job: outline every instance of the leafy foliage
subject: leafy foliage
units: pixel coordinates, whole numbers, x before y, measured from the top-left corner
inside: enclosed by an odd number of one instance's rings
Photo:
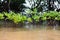
[[[40,15],[39,17],[39,15],[35,15],[31,17],[36,21],[39,22]]]
[[[6,19],[12,20],[13,18],[12,17],[14,14],[14,12],[9,12],[11,13],[4,12],[4,13],[7,18]]]
[[[22,22],[21,21],[22,18],[20,14],[15,14],[12,16],[12,20],[15,24],[16,23]]]
[[[4,19],[4,14],[1,14],[0,12],[0,19]]]
[[[60,11],[57,16],[56,15],[55,20],[60,20]]]
[[[28,23],[29,22],[32,22],[32,18],[28,17],[30,18],[27,18]]]
[[[17,13],[17,14],[13,12],[9,12],[11,13],[4,13],[7,18],[6,19],[10,20],[17,24],[20,22],[23,22],[27,19],[26,16],[22,16],[21,14]]]
[[[45,17],[47,19],[53,19],[54,20],[57,15],[58,17],[58,12],[54,11],[50,11],[48,12],[44,12],[43,17]]]
[[[17,24],[19,23],[23,23],[27,21],[30,22],[34,22],[32,21],[37,22],[41,21],[39,20],[44,20],[42,21],[49,19],[56,20],[60,20],[60,12],[52,11],[50,11],[42,13],[42,15],[37,12],[36,9],[34,9],[31,14],[31,17],[28,17],[24,15],[22,15],[19,13],[12,12],[12,11],[8,13],[6,12],[0,13],[0,21],[1,19],[10,20]],[[4,14],[3,15],[3,13],[4,13]]]

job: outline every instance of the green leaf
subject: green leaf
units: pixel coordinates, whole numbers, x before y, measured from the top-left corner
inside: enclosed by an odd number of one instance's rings
[[[1,14],[0,12],[0,19],[4,19],[4,14]]]

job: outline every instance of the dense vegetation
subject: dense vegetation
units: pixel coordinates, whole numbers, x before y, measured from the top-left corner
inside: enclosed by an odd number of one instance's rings
[[[58,5],[56,6],[55,4],[53,4],[54,2],[59,2],[59,1],[51,1],[51,0],[47,0],[45,1],[45,0],[4,0],[4,1],[2,1],[0,0],[0,20],[4,20],[5,21],[8,20],[14,22],[14,23],[18,24],[18,23],[25,23],[25,22],[28,22],[28,23],[33,23],[33,24],[36,23],[37,24],[37,23],[41,23],[42,24],[44,21],[47,21],[48,22],[48,24],[51,24],[52,23],[54,24],[55,23],[55,21],[60,21],[60,12],[57,12],[57,9],[59,11],[60,9],[58,6],[60,5]],[[52,11],[52,10],[55,10],[55,11]],[[58,8],[55,7],[58,7]],[[53,5],[55,5],[53,6]],[[59,4],[59,3],[58,3]],[[52,5],[53,4],[53,5]]]
[[[11,11],[10,13],[6,12],[4,12],[0,13],[0,20],[8,20],[12,21],[17,24],[20,23],[25,23],[26,22],[33,23],[33,21],[37,23],[38,21],[39,23],[41,19],[43,21],[48,20],[55,20],[60,21],[60,12],[52,11],[45,12],[41,14],[39,12],[37,15],[37,12],[33,12],[33,10],[30,17],[23,15],[19,13],[15,13]],[[30,15],[29,13],[28,15]]]

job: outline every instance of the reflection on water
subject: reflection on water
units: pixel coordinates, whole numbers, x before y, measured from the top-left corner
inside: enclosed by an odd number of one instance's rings
[[[50,26],[38,25],[31,25],[26,27],[26,24],[25,26],[21,28],[17,27],[2,27],[1,26],[0,31],[10,31],[14,32],[19,31],[29,31],[40,30],[60,30],[60,26],[56,27],[57,26]]]
[[[38,29],[42,29],[46,30],[46,29],[50,30],[51,29],[56,30],[60,30],[60,27],[58,23],[51,25],[50,23],[48,26],[48,23],[46,21],[42,23],[28,23],[28,22],[24,24],[18,23],[20,24],[14,24],[11,20],[10,22],[6,21],[0,21],[0,28],[12,28],[17,29],[15,28],[22,29],[20,28],[27,30],[25,29],[30,30]]]
[[[56,30],[60,30],[60,26],[56,26],[55,24],[55,26],[43,25],[38,25],[40,24],[36,25],[31,25],[33,24],[29,25],[25,25],[24,28],[29,29],[46,29],[51,30],[49,29]]]
[[[4,28],[2,29],[7,28],[11,28],[15,30],[18,29],[29,30],[39,29],[40,31],[40,29],[47,30],[52,30],[50,29],[55,30],[60,30],[60,26],[56,25],[55,26],[53,25],[54,26],[43,24],[44,25],[36,24],[26,24],[22,26],[19,24],[18,25],[18,26],[14,24],[14,27],[12,23],[12,26],[11,24],[7,25],[6,23],[5,27],[3,23],[2,27],[0,24],[0,28]]]

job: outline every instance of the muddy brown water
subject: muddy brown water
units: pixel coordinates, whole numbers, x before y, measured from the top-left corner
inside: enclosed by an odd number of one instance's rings
[[[26,29],[28,30],[21,28],[0,28],[0,40],[60,40],[60,30],[56,30],[48,29],[50,30],[44,29],[43,30],[39,29],[30,30]]]

